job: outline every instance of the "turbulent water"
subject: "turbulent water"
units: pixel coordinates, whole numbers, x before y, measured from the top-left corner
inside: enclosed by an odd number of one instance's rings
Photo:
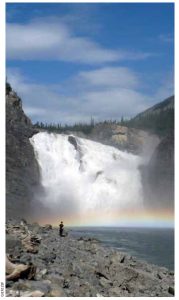
[[[45,195],[40,201],[52,211],[57,212],[60,208],[60,214],[63,218],[72,216],[78,213],[85,216],[86,213],[91,214],[98,212],[103,213],[111,213],[125,209],[141,207],[143,202],[142,197],[142,190],[140,174],[138,168],[142,160],[138,156],[121,151],[113,147],[104,145],[100,143],[94,142],[86,139],[59,134],[51,134],[44,132],[35,135],[31,138],[31,142],[34,148],[35,154],[39,164],[41,172],[41,182],[45,190]]]

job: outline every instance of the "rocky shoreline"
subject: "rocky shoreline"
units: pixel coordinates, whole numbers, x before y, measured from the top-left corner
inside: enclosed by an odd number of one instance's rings
[[[50,225],[41,226],[36,223],[28,224],[24,219],[20,222],[9,220],[6,226],[6,245],[7,261],[6,270],[7,274],[6,281],[6,297],[109,297],[137,297],[152,296],[167,297],[174,296],[174,272],[162,267],[152,265],[120,252],[115,249],[102,246],[97,240],[84,237],[76,238],[72,237],[69,232],[68,236],[64,237],[59,237],[58,230]]]

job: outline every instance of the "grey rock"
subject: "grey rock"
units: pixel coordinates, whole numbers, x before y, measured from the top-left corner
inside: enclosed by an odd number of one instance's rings
[[[68,140],[74,147],[76,151],[78,149],[78,145],[76,140],[74,136],[68,136]]]
[[[59,286],[63,286],[64,282],[64,280],[65,280],[63,276],[56,274],[48,274],[47,278],[53,283],[58,285]]]
[[[52,285],[51,289],[52,287],[52,289],[49,296],[54,297],[66,297],[66,295],[64,289],[60,287],[57,285]]]
[[[47,263],[53,263],[56,258],[56,254],[54,253],[46,253],[48,254],[43,254],[45,255],[41,258]]]
[[[69,236],[62,239],[58,239],[58,229],[53,228],[44,232],[40,228],[39,233],[41,241],[38,254],[30,254],[31,262],[37,267],[35,281],[29,280],[20,280],[11,284],[6,289],[7,295],[10,296],[10,289],[14,291],[12,296],[16,295],[15,292],[28,293],[39,291],[45,294],[44,296],[64,295],[67,297],[94,297],[98,294],[102,296],[109,297],[113,296],[116,297],[142,297],[146,296],[168,297],[173,296],[174,290],[174,273],[164,268],[158,267],[139,260],[112,248],[104,247],[99,243],[94,242],[93,240],[85,237],[78,240]],[[13,225],[8,222],[8,227],[11,236],[21,236],[21,227],[18,226],[18,223],[13,222]],[[19,253],[20,259],[28,260],[28,253]],[[31,225],[27,224],[28,230]]]
[[[31,201],[34,194],[37,190],[40,184],[39,181],[39,170],[37,162],[36,163],[34,152],[29,140],[30,137],[37,132],[34,128],[29,118],[23,112],[21,99],[15,94],[7,94],[6,97],[6,218],[13,217],[19,219],[28,217],[31,210]]]
[[[169,286],[171,287],[168,288],[168,292],[172,295],[176,294],[175,293],[174,287]]]
[[[52,225],[51,224],[47,224],[43,226],[43,230],[45,231],[52,230]]]
[[[17,247],[18,248],[22,247],[22,243],[21,243],[20,239],[16,239],[18,238],[13,235],[8,234],[7,236],[6,234],[6,252],[9,253],[14,253],[14,249]]]
[[[142,174],[142,178],[144,189],[144,195],[145,203],[146,207],[151,207],[155,209],[162,209],[160,208],[172,210],[174,209],[174,133],[172,132],[163,138],[155,150],[147,166],[143,166],[141,169]]]

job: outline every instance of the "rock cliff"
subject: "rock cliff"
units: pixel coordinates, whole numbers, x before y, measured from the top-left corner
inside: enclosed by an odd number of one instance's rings
[[[143,154],[143,153],[147,154],[148,151],[153,152],[153,151],[158,143],[159,143],[159,139],[155,134],[151,134],[143,130],[141,130],[133,128],[128,128],[127,126],[123,126],[115,124],[106,123],[106,124],[102,123],[95,125],[95,126],[92,131],[88,138],[100,142],[104,144],[113,146],[121,150],[127,151],[136,154]]]
[[[174,132],[172,132],[164,138],[159,144],[155,150],[147,166],[143,167],[142,175],[145,199],[146,203],[150,204],[150,207],[159,208],[163,208],[173,210],[174,206]]]
[[[37,163],[35,159],[33,149],[29,141],[30,137],[37,132],[34,128],[30,120],[23,112],[21,99],[17,95],[11,88],[10,85],[6,85],[6,217],[11,218],[11,217],[18,218],[25,217],[29,214],[30,204],[31,200],[33,196],[33,193],[39,184],[39,171]]]

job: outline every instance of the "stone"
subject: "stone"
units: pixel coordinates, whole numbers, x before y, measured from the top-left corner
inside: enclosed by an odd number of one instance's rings
[[[21,241],[19,241],[21,240],[16,238],[18,237],[13,236],[15,235],[9,234],[7,235],[6,236],[6,252],[9,253],[13,252],[15,247],[21,247],[22,245]]]
[[[22,297],[42,297],[46,295],[41,291],[37,290],[35,291],[20,293],[21,298]]]
[[[62,286],[64,282],[64,277],[58,274],[49,274],[47,276],[49,277],[47,277],[52,283]]]
[[[14,264],[10,261],[8,257],[6,255],[6,274],[9,274],[6,276],[6,280],[16,280],[20,278],[24,278],[33,279],[35,276],[36,270],[35,266],[31,265],[18,264]]]
[[[66,278],[63,283],[63,288],[66,288],[64,289],[69,288],[70,284],[68,279],[67,281]]]
[[[115,296],[120,297],[121,295],[121,289],[118,287],[113,287],[109,289],[109,297],[113,297],[111,296],[117,297]]]
[[[56,254],[54,253],[46,253],[48,254],[44,254],[42,258],[46,263],[53,263],[56,258]]]
[[[47,281],[31,281],[25,280],[27,281],[17,283],[15,287],[17,288],[15,289],[24,290],[22,291],[27,290],[32,291],[37,290],[43,292],[45,294],[47,294],[51,289],[51,282]]]
[[[57,286],[53,286],[51,291],[50,294],[51,297],[65,297],[66,295],[63,289]]]
[[[168,289],[168,292],[172,295],[176,294],[175,293],[174,287],[170,286]]]
[[[12,287],[14,283],[14,281],[6,281],[6,288]]]
[[[99,281],[101,286],[104,287],[108,287],[113,285],[111,281],[103,277],[102,278],[101,277]]]
[[[162,279],[166,276],[162,273],[160,271],[157,275],[157,277],[160,279]]]
[[[41,275],[43,276],[47,274],[48,272],[48,270],[46,269],[44,269],[40,271]]]
[[[52,228],[53,228],[51,224],[47,224],[43,226],[43,228],[45,231],[52,230]]]

